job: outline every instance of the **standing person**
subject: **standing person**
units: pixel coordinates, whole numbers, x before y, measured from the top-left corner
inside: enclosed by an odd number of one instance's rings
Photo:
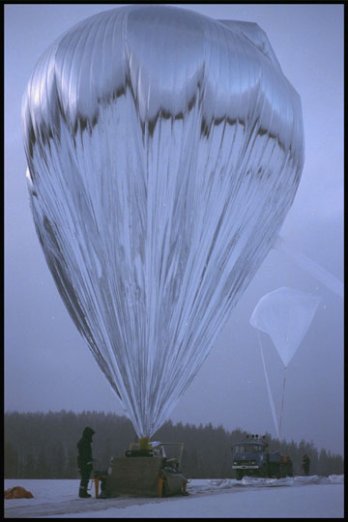
[[[310,465],[310,459],[308,455],[306,453],[303,457],[302,462],[303,471],[305,475],[309,475]]]
[[[79,498],[88,498],[92,496],[87,492],[88,485],[93,466],[92,445],[92,438],[95,432],[93,429],[88,426],[84,428],[81,439],[77,442],[78,453],[77,462],[81,478],[79,492]]]

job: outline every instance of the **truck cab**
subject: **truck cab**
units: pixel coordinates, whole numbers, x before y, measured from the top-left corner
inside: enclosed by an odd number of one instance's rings
[[[267,440],[265,436],[260,437],[257,435],[249,435],[242,441],[232,447],[232,468],[235,474],[237,480],[241,480],[246,475],[251,476],[277,478],[293,475],[291,458],[283,455],[279,452],[269,452]]]
[[[239,481],[245,475],[253,475],[260,476],[260,473],[266,472],[267,462],[267,444],[264,439],[247,438],[240,443],[232,446],[232,469],[235,471],[236,477]]]

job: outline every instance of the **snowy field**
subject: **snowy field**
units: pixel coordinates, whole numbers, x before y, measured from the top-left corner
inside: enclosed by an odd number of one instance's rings
[[[267,518],[343,518],[344,514],[343,494],[344,486],[343,475],[332,475],[326,478],[315,475],[310,477],[299,476],[283,479],[263,479],[244,477],[242,481],[231,479],[200,480],[196,479],[190,480],[187,488],[190,495],[185,497],[159,498],[138,498],[122,497],[111,499],[77,499],[79,480],[45,480],[9,479],[4,481],[5,489],[16,486],[21,486],[33,493],[34,499],[19,499],[5,500],[5,518]]]

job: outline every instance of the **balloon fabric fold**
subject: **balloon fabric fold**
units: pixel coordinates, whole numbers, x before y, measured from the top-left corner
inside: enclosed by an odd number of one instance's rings
[[[78,24],[53,43],[37,63],[24,94],[22,113],[30,201],[37,233],[48,264],[65,305],[98,364],[118,396],[139,437],[153,435],[166,419],[201,367],[232,310],[267,255],[295,197],[303,166],[303,136],[300,97],[285,77],[264,32],[254,23],[214,20],[185,9],[163,6],[134,5],[105,11]]]

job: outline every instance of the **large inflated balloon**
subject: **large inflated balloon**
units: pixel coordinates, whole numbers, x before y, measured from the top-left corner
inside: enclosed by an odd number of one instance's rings
[[[287,367],[303,340],[311,324],[321,299],[317,296],[287,287],[281,287],[265,295],[260,299],[253,312],[250,321],[252,326],[268,334],[271,338],[285,367]]]
[[[106,377],[120,399],[139,436],[150,436],[161,426],[201,366],[232,309],[268,253],[295,196],[303,165],[302,117],[299,97],[283,74],[264,32],[255,24],[217,21],[176,7],[134,5],[104,12],[83,21],[56,41],[40,60],[29,81],[23,104],[24,139],[28,165],[27,176],[34,222],[46,259],[67,308]]]

